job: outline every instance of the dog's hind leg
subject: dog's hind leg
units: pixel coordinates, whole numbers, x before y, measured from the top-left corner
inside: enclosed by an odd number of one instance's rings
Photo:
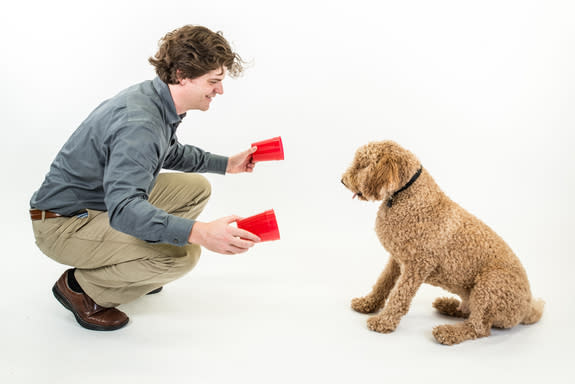
[[[470,340],[490,335],[490,331],[492,323],[490,312],[486,306],[474,306],[468,318],[463,323],[451,325],[442,325],[438,326],[433,329],[433,334],[435,338],[440,344],[451,345],[460,343],[466,340]],[[456,314],[459,310],[455,309]],[[455,298],[451,300],[457,301]]]
[[[497,285],[494,279],[489,275],[480,276],[476,279],[476,283],[469,296],[469,307],[470,311],[469,316],[463,323],[451,325],[442,325],[438,326],[433,329],[433,334],[435,338],[439,343],[447,345],[457,344],[467,340],[470,340],[490,335],[490,332],[493,320],[494,300]]]
[[[529,302],[530,295],[528,286],[523,283],[521,277],[512,272],[501,270],[494,270],[482,275],[478,276],[469,298],[469,305],[470,313],[469,318],[460,324],[452,325],[442,325],[434,328],[433,334],[438,342],[448,345],[459,343],[463,341],[483,337],[490,335],[492,326],[499,328],[509,328],[518,324],[522,319],[524,309]]]
[[[378,279],[372,290],[367,296],[353,299],[350,306],[356,311],[362,313],[372,313],[383,307],[390,292],[393,288],[400,273],[400,266],[392,257]]]

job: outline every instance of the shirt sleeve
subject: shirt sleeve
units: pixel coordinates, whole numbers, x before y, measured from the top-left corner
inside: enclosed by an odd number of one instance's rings
[[[200,148],[190,145],[184,145],[178,142],[177,137],[174,135],[173,142],[169,149],[169,152],[164,163],[163,167],[167,169],[176,170],[186,172],[194,172],[203,173],[208,172],[220,174],[225,174],[228,161],[228,157],[214,154],[207,152]]]
[[[144,126],[121,127],[109,139],[105,149],[107,158],[104,174],[104,184],[105,202],[112,228],[151,243],[167,243],[177,245],[183,245],[187,244],[194,221],[169,214],[151,204],[148,200],[154,179],[162,165],[161,153],[165,153],[165,148],[168,144],[151,128]]]

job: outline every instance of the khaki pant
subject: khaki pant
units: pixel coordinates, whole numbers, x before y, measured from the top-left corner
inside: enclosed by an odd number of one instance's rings
[[[98,304],[105,307],[113,307],[133,300],[149,292],[183,276],[195,266],[199,258],[201,249],[198,244],[188,244],[181,247],[169,244],[152,244],[115,230],[110,227],[107,212],[88,210],[88,217],[63,217],[32,221],[37,245],[41,251],[57,262],[77,268],[75,276],[84,291]],[[205,207],[211,192],[210,184],[205,177],[197,174],[175,173],[161,173],[158,178],[149,198],[151,204],[171,214],[191,219],[195,219]]]

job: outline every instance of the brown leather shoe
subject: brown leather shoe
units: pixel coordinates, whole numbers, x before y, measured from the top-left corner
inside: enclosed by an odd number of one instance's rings
[[[109,308],[103,307],[95,303],[87,294],[74,292],[68,285],[68,275],[73,269],[69,269],[64,273],[54,285],[52,290],[55,297],[62,305],[73,313],[76,319],[81,326],[90,330],[105,331],[116,330],[123,327],[128,323],[129,319],[127,315],[115,308]]]

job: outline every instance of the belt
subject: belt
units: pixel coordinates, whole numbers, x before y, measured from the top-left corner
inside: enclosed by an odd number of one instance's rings
[[[42,220],[44,218],[48,219],[51,218],[64,217],[63,215],[50,211],[47,210],[45,211],[40,210],[36,209],[30,209],[31,220],[34,221],[38,220]]]

